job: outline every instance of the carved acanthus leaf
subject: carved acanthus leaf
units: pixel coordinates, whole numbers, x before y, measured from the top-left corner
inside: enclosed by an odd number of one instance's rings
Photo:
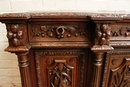
[[[130,86],[129,81],[130,83],[130,66],[129,65],[127,66],[123,66],[125,67],[121,70],[123,71],[117,71],[113,78],[114,78],[114,81],[112,83],[112,87],[129,87]]]

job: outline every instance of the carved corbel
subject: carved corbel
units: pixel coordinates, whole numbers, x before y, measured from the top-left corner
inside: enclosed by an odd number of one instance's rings
[[[21,52],[28,52],[30,48],[30,45],[28,43],[27,32],[27,28],[26,24],[22,23],[24,24],[10,24],[6,23],[7,35],[8,40],[9,42],[9,46],[4,50],[6,51],[14,53]]]
[[[109,45],[111,32],[110,29],[109,25],[107,24],[96,24],[96,33],[95,40],[95,44],[102,45]]]

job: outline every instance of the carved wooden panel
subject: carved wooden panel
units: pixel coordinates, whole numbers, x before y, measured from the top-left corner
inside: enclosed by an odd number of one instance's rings
[[[41,51],[37,51],[35,52],[36,58],[35,56],[36,62],[37,77],[38,81],[38,87],[85,87],[86,71],[86,59],[87,55],[85,51],[79,50],[43,50]]]
[[[116,24],[110,24],[111,32],[111,38],[109,39],[114,40],[129,40],[130,34],[130,24],[128,23],[123,24],[125,23],[118,23]]]
[[[63,22],[54,22],[50,23],[48,22],[44,22],[46,23],[34,24],[31,23],[29,24],[30,28],[29,26],[29,31],[30,37],[29,37],[31,42],[36,41],[60,41],[60,42],[63,41],[88,41],[89,39],[88,27],[87,26],[85,22],[69,22],[71,23]]]
[[[104,75],[103,80],[102,87],[130,87],[130,51],[118,50],[119,51],[114,51],[108,52],[106,59],[106,62],[104,70]]]

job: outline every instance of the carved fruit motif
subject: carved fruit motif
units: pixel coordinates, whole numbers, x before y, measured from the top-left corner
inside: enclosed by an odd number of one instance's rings
[[[11,39],[12,44],[15,46],[19,46],[20,44],[20,39],[22,39],[22,36],[23,34],[21,30],[19,30],[19,25],[17,24],[12,24],[10,28],[9,30],[8,28],[7,37],[10,41]]]
[[[110,32],[108,24],[97,24],[96,28],[97,26],[96,31],[96,41],[97,39],[96,43],[100,45],[108,45],[110,41],[110,38],[111,32]]]

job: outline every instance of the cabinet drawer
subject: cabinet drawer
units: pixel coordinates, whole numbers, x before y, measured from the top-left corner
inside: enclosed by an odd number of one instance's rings
[[[130,40],[130,24],[128,23],[118,23],[114,24],[110,24],[111,32],[111,36],[110,40]]]
[[[57,42],[67,41],[71,42],[76,41],[89,41],[89,36],[90,36],[88,32],[89,32],[88,29],[89,31],[89,27],[86,22],[41,22],[39,23],[29,23],[29,30],[28,28],[29,34],[29,41],[32,42],[38,41],[41,42],[39,41],[45,42],[50,41],[55,42],[59,41]]]

